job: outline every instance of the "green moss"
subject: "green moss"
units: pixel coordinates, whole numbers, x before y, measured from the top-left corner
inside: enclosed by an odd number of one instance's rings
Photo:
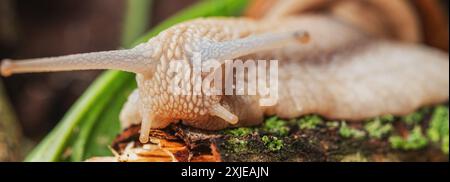
[[[409,125],[413,125],[418,124],[422,121],[424,116],[420,113],[419,112],[416,112],[412,113],[403,117],[402,118],[403,121]]]
[[[377,118],[379,120],[384,123],[391,123],[395,121],[395,117],[393,115],[387,114],[388,115],[384,115]]]
[[[315,129],[317,125],[322,124],[323,122],[322,118],[316,115],[308,115],[303,117],[298,120],[298,127],[301,129]]]
[[[430,108],[429,107],[425,107],[425,108],[420,109],[417,111],[402,117],[401,119],[406,123],[411,126],[418,124],[423,121],[426,115],[430,112]]]
[[[284,146],[284,142],[276,137],[263,136],[261,139],[266,147],[271,151],[277,151],[281,150]]]
[[[430,125],[427,131],[427,135],[430,139],[430,140],[434,142],[438,142],[442,140],[442,138],[449,135],[449,112],[448,107],[443,106],[439,106],[434,109],[431,121],[430,120]]]
[[[393,115],[389,114],[385,115],[379,116],[378,117],[372,118],[367,119],[366,122],[369,122],[377,120],[381,121],[383,123],[391,123],[395,121],[396,119]]]
[[[427,135],[430,140],[435,143],[439,143],[440,142],[442,152],[448,154],[449,148],[448,144],[449,132],[449,110],[447,106],[439,106],[434,109],[427,133]]]
[[[339,131],[340,136],[344,138],[350,138],[361,139],[365,137],[366,136],[365,132],[360,130],[349,127],[345,122],[341,122],[341,125]]]
[[[280,136],[285,136],[289,134],[289,132],[290,128],[287,126],[287,122],[283,120],[281,120],[276,117],[272,117],[268,119],[267,119],[262,128],[263,130],[264,131],[268,133]]]
[[[240,127],[242,128],[230,129],[225,131],[224,133],[235,137],[245,137],[243,136],[251,135],[252,134],[254,130],[252,128]]]
[[[409,135],[406,139],[401,137],[402,136],[391,136],[389,139],[390,144],[392,148],[396,149],[407,150],[415,150],[423,148],[427,146],[428,145],[428,141],[426,137],[422,134],[422,130],[420,126],[416,126],[411,132]]]
[[[247,151],[248,151],[248,143],[247,141],[236,138],[231,138],[227,140],[227,148],[232,150],[233,152],[237,153],[241,153]]]
[[[385,117],[384,119],[380,117],[381,118],[376,118],[366,124],[364,128],[368,133],[371,138],[381,139],[389,134],[393,131],[393,127],[391,123],[385,123],[388,122],[392,122],[390,118],[388,121]]]
[[[332,129],[340,127],[339,126],[339,122],[335,121],[328,121],[330,122],[326,122],[326,126]]]

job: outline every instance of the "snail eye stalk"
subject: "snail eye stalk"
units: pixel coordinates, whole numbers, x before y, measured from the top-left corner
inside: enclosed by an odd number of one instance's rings
[[[291,42],[308,43],[310,39],[309,33],[305,31],[291,31],[289,32],[269,33],[251,36],[245,38],[215,43],[217,42],[210,43],[205,50],[202,50],[204,54],[202,56],[207,60],[211,59],[220,60],[228,60],[258,52],[268,50],[270,50],[283,47],[287,43]]]
[[[22,73],[45,72],[67,71],[80,70],[93,70],[110,69],[143,74],[150,70],[145,64],[151,62],[151,58],[144,55],[149,55],[143,47],[137,47],[132,49],[108,51],[88,53],[76,54],[56,57],[40,58],[35,59],[13,60],[7,59],[2,61],[1,66],[1,75],[5,76],[9,76],[13,74]]]

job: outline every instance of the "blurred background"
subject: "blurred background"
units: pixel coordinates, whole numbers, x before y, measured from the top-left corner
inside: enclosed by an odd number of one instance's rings
[[[37,1],[23,0],[0,0],[0,59],[7,58],[16,58],[14,59],[54,56],[77,53],[110,50],[119,48],[126,9],[126,0],[41,0]],[[10,105],[10,111],[0,110],[0,114],[4,115],[8,114],[9,119],[18,121],[20,128],[16,133],[2,136],[22,135],[29,140],[30,145],[38,141],[49,132],[100,72],[95,71],[47,73],[17,75],[6,78],[0,78],[0,104]],[[151,5],[151,12],[147,24],[143,25],[148,29],[157,24],[169,16],[198,0],[154,0]],[[0,124],[0,141],[2,137],[1,130],[10,127],[3,120]],[[448,9],[448,0],[442,0],[442,9]],[[3,146],[0,142],[0,150]]]

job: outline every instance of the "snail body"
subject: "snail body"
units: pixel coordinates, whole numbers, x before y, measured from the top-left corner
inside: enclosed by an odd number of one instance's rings
[[[283,118],[291,118],[313,113],[334,119],[359,120],[384,114],[404,115],[421,106],[442,102],[448,100],[449,84],[449,73],[448,54],[423,46],[379,40],[356,28],[332,17],[319,15],[306,15],[299,17],[290,17],[274,20],[253,20],[245,18],[213,18],[199,19],[182,23],[166,30],[147,42],[130,49],[17,61],[6,60],[2,62],[1,73],[5,76],[15,73],[101,69],[113,69],[136,73],[137,89],[131,94],[120,115],[122,126],[142,122],[140,141],[146,143],[151,128],[163,128],[170,124],[181,121],[186,125],[209,130],[217,130],[232,126],[248,126],[260,124],[266,115],[277,115]],[[200,53],[202,63],[212,59],[220,61],[229,60],[279,60],[279,68],[278,103],[262,107],[259,101],[263,95],[208,95],[204,93],[177,95],[170,90],[171,82],[176,76],[171,70],[171,62],[179,60],[192,66],[195,53]],[[203,81],[207,75],[196,75],[192,73],[180,79],[182,84],[194,87],[194,77],[199,76]]]

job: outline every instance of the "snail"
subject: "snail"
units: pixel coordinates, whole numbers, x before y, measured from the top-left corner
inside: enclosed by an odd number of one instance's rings
[[[217,130],[229,127],[259,125],[267,115],[276,115],[282,118],[291,118],[313,113],[332,119],[341,119],[356,121],[385,114],[402,115],[407,114],[422,106],[444,102],[449,97],[449,69],[448,54],[435,49],[420,45],[377,38],[370,33],[330,15],[306,14],[305,15],[257,20],[246,18],[202,18],[181,23],[166,30],[150,40],[131,49],[79,54],[57,57],[13,61],[3,60],[1,66],[1,75],[6,76],[17,73],[105,69],[112,69],[135,73],[138,87],[129,97],[120,114],[120,119],[123,126],[141,122],[140,142],[148,143],[150,128],[163,128],[172,123],[181,122],[186,125],[208,130]],[[258,93],[254,95],[223,94],[208,95],[203,92],[199,94],[174,94],[170,89],[171,81],[177,76],[170,71],[173,60],[180,60],[192,67],[195,53],[200,53],[201,62],[205,63],[209,60],[217,60],[221,65],[226,60],[279,60],[278,75],[278,100],[275,104],[262,106],[259,101],[265,96]],[[194,87],[194,74],[189,74],[179,81],[189,87]],[[208,75],[200,74],[201,80],[205,80]]]

